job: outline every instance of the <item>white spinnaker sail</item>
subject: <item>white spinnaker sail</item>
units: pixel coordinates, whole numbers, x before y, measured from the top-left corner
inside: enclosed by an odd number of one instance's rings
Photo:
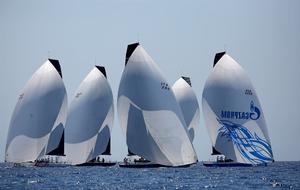
[[[62,135],[66,119],[67,101],[67,96],[65,87],[62,78],[59,62],[56,60],[49,59],[36,71],[28,82],[27,82],[20,95],[12,116],[9,128],[6,147],[5,160],[7,162],[14,162],[16,163],[33,161],[49,153],[54,150],[60,154],[63,154],[59,146],[59,142],[63,137]],[[49,141],[50,135],[54,137]],[[55,134],[51,134],[54,132],[55,130]]]
[[[76,91],[74,99],[72,100],[68,114],[65,133],[65,143],[67,160],[74,164],[74,165],[89,162],[108,150],[106,154],[110,154],[110,144],[111,130],[113,125],[114,113],[113,98],[112,91],[106,77],[106,73],[104,67],[96,66],[86,77],[79,86]]]
[[[244,163],[257,164],[273,161],[273,156],[269,137],[263,112],[255,90],[252,85],[250,79],[240,65],[228,55],[224,52],[216,54],[214,66],[213,70],[207,80],[203,91],[202,104],[206,124],[213,146],[217,151],[236,162]]]
[[[172,87],[172,89],[175,95],[176,99],[179,104],[183,114],[187,127],[187,129],[189,133],[190,140],[193,142],[196,127],[199,126],[200,120],[200,115],[199,106],[198,102],[197,97],[192,88],[190,78],[186,77],[182,77],[176,81]]]
[[[118,112],[121,126],[125,133],[127,144],[129,151],[155,163],[170,166],[177,166],[191,164],[197,162],[197,157],[188,135],[185,122],[178,104],[172,91],[157,65],[140,45],[137,43],[128,46],[126,56],[125,66],[121,80],[118,93]]]

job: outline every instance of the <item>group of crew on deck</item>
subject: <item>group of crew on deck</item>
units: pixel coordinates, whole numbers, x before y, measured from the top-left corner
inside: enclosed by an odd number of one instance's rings
[[[139,163],[151,162],[142,157],[137,158],[139,159],[134,158],[136,159],[133,159],[134,164]],[[133,162],[132,161],[130,158],[126,157],[125,157],[123,161],[125,164],[129,164]]]
[[[233,162],[233,160],[229,159],[224,156],[217,156],[217,162]]]

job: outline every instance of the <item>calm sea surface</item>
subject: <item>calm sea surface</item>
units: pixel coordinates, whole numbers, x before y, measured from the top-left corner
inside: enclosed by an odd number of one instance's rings
[[[119,168],[117,165],[112,167],[47,167],[16,167],[3,163],[0,164],[0,189],[203,189],[207,188],[220,189],[294,189],[300,189],[300,162],[276,162],[266,167],[234,168],[209,168],[205,167],[200,163],[189,168],[159,168],[139,169]]]

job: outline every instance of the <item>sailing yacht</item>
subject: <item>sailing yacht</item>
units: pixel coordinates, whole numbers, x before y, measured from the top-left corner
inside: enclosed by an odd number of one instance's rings
[[[64,156],[64,129],[67,113],[67,96],[65,87],[62,78],[61,68],[58,60],[48,59],[32,76],[21,91],[18,100],[11,118],[7,139],[5,154],[5,162],[20,163],[30,163],[40,165],[37,163],[57,162],[61,162],[61,156]]]
[[[218,155],[218,162],[205,162],[204,166],[247,166],[264,165],[270,162],[274,161],[272,150],[264,115],[256,92],[249,78],[243,68],[232,58],[226,52],[216,53],[212,72],[209,76],[205,84],[202,97],[202,108],[204,115],[206,125],[212,144],[212,155]]]
[[[199,105],[196,94],[193,91],[190,77],[187,77],[183,76],[177,80],[172,87],[176,99],[182,111],[187,128],[187,129],[191,142],[193,142],[195,134],[195,129],[200,123],[200,112]]]
[[[125,61],[125,66],[120,83],[118,93],[118,100],[117,104],[120,123],[126,138],[129,156],[124,159],[124,162],[118,166],[122,167],[157,167],[161,166],[170,167],[179,167],[188,166],[197,162],[197,157],[194,149],[189,137],[185,121],[172,89],[160,70],[158,66],[139,43],[128,44]]]
[[[66,124],[66,140],[65,142],[67,159],[72,165],[91,166],[95,165],[100,166],[111,166],[117,163],[105,160],[104,158],[109,159],[109,155],[111,155],[111,133],[114,117],[114,108],[112,91],[107,79],[105,67],[100,66],[95,66],[80,84],[71,103]]]

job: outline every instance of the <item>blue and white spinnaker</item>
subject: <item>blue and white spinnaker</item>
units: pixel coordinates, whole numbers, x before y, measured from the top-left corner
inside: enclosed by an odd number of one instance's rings
[[[206,82],[203,92],[202,103],[205,121],[212,142],[213,150],[214,150],[224,155],[235,162],[257,165],[273,161],[273,154],[264,116],[260,103],[255,90],[249,78],[243,68],[234,60],[224,52],[216,54],[213,70]]]

